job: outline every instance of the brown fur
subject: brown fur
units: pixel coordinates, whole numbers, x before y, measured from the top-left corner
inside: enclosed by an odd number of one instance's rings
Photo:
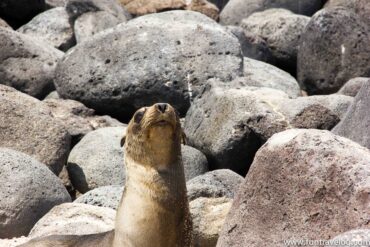
[[[181,158],[181,142],[183,135],[179,119],[173,108],[168,104],[165,112],[161,112],[156,104],[137,111],[128,126],[125,144],[126,176],[127,174],[125,189],[117,213],[115,230],[105,233],[80,236],[52,236],[36,239],[20,246],[27,247],[85,247],[89,246],[106,247],[192,247],[192,226],[187,197],[184,170]]]

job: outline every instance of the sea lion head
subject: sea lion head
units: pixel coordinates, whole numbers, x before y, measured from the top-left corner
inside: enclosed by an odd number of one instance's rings
[[[128,125],[125,141],[125,155],[137,163],[147,166],[162,168],[168,167],[179,159],[181,159],[181,147],[182,131],[179,117],[175,110],[171,105],[164,103],[158,103],[148,107],[144,107],[136,111]]]

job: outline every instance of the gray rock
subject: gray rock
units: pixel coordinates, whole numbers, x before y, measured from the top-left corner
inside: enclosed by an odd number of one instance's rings
[[[231,207],[232,199],[221,197],[223,198],[200,198],[193,200],[190,204],[190,212],[192,216],[193,229],[194,247],[215,247],[223,224],[228,213]]]
[[[74,29],[77,43],[81,43],[83,41],[88,40],[94,35],[102,31],[115,26],[125,21],[120,20],[116,17],[108,12],[104,11],[99,11],[95,12],[89,12],[84,14],[77,18],[74,25]]]
[[[46,6],[48,8],[64,7],[66,6],[67,0],[45,0]]]
[[[227,25],[239,25],[243,19],[247,17],[256,12],[262,11],[271,8],[284,8],[298,14],[306,15],[310,16],[318,10],[323,6],[324,2],[323,0],[260,0],[230,0],[227,4],[222,11],[220,15],[220,23]]]
[[[364,84],[369,84],[370,82],[370,78],[362,77],[359,77],[351,79],[350,80],[346,82],[338,92],[338,94],[340,94],[355,97],[361,88]]]
[[[18,29],[17,31],[21,33],[26,34],[34,38],[40,39],[48,43],[54,47],[63,51],[66,51],[70,48],[75,45],[76,41],[74,35],[73,28],[69,20],[68,14],[64,7],[60,7],[51,9],[40,14],[35,17],[29,22]]]
[[[301,92],[300,88],[296,79],[286,72],[276,67],[269,64],[245,57],[244,60],[244,71],[245,83],[242,84],[246,86],[262,87],[266,87],[275,89],[280,90],[286,93],[289,97],[294,98],[301,96]]]
[[[43,98],[54,89],[53,81],[54,73],[56,65],[59,60],[63,55],[64,53],[39,40],[31,38],[26,35],[7,29],[0,28],[0,40],[2,41],[0,44],[0,84],[4,84],[15,88],[30,95],[39,98]]]
[[[192,94],[195,95],[200,84],[209,78],[216,77],[227,81],[242,74],[242,58],[240,50],[240,45],[237,39],[214,21],[196,12],[184,11],[172,11],[162,13],[143,16],[116,27],[100,35],[96,35],[90,40],[79,44],[59,63],[56,73],[56,84],[58,93],[64,98],[75,99],[100,112],[115,116],[120,116],[120,119],[129,119],[136,109],[159,101],[171,103],[183,115],[189,107]]]
[[[1,217],[0,224],[0,238],[9,238],[27,235],[35,223],[52,208],[57,205],[71,200],[70,196],[59,179],[44,165],[27,155],[16,151],[4,148],[0,148],[0,179],[1,183],[0,196],[0,213]]]
[[[96,206],[112,208],[112,209],[117,210],[118,207],[121,199],[124,188],[123,186],[119,186],[115,185],[113,186],[105,186],[101,187],[91,190],[79,197],[73,202],[76,203],[82,203]]]
[[[18,1],[10,0],[2,0],[0,7],[0,16],[12,26],[16,28],[26,23],[30,20],[35,16],[45,10],[45,0],[16,0]]]
[[[196,149],[192,147],[184,145],[182,145],[182,157],[185,173],[185,175],[186,181],[203,174],[207,172],[208,170],[208,162],[206,157],[203,153]]]
[[[353,230],[342,233],[332,239],[331,240],[333,244],[334,245],[328,245],[329,247],[342,246],[340,247],[360,246],[367,247],[370,242],[370,229],[355,229],[357,230]]]
[[[86,107],[82,103],[75,101],[71,100],[57,99],[47,99],[43,101],[49,108],[54,118],[60,120],[64,125],[68,131],[72,138],[72,145],[75,145],[84,136],[88,133],[92,131],[100,128],[109,127],[124,127],[125,125],[117,120],[108,116],[99,116],[95,115],[95,111]]]
[[[5,21],[0,18],[0,27],[3,28],[7,28],[12,29]]]
[[[339,121],[343,118],[353,101],[352,97],[341,95],[326,95],[324,96],[318,96],[300,97],[296,99],[290,99],[279,102],[276,107],[288,120],[291,126],[295,128],[320,129],[324,129],[329,130],[339,123]]]
[[[370,48],[368,44],[370,40],[370,34],[366,25],[355,12],[339,7],[334,8],[323,9],[313,16],[301,38],[298,53],[298,80],[302,88],[310,94],[328,94],[337,92],[349,79],[357,77],[370,77]]]
[[[49,167],[55,174],[59,174],[63,166],[66,162],[69,151],[70,143],[70,136],[67,131],[61,123],[52,117],[49,109],[45,104],[38,100],[7,86],[0,85],[0,146],[10,148],[30,155]]]
[[[267,45],[266,41],[259,37],[252,34],[251,35],[245,34],[243,28],[242,28],[238,26],[225,26],[226,30],[227,30],[237,37],[240,43],[242,51],[243,56],[246,57],[265,62],[272,64],[276,63],[275,62],[274,58],[270,50]]]
[[[242,20],[241,26],[247,36],[257,37],[254,39],[261,39],[265,41],[273,56],[277,66],[293,73],[296,72],[297,54],[299,39],[310,19],[309,17],[292,13],[291,11],[284,9],[269,9],[261,12],[257,12]]]
[[[56,92],[58,91],[53,91],[47,95],[44,100],[51,99],[61,99],[58,93]]]
[[[341,122],[333,129],[333,133],[343,136],[352,140],[370,149],[370,116],[369,112],[370,106],[370,83],[365,83],[355,98],[353,103],[346,114]]]
[[[123,149],[120,144],[122,139],[125,135],[126,129],[125,127],[108,127],[93,131],[84,136],[80,142],[72,149],[68,159],[67,167],[71,181],[75,189],[81,193],[103,186],[112,185],[124,185],[125,181],[124,158]]]
[[[343,7],[354,12],[359,15],[368,26],[370,25],[370,8],[367,0],[328,0],[324,7],[327,8]]]
[[[67,1],[66,5],[66,9],[70,16],[72,20],[76,20],[80,16],[85,13],[91,12],[104,11],[108,12],[113,15],[120,20],[125,21],[131,19],[131,15],[127,12],[117,0],[65,0]]]
[[[232,199],[238,188],[240,184],[243,180],[243,177],[230,170],[226,169],[221,169],[208,172],[192,179],[187,182],[187,188],[188,198],[190,202],[198,198],[202,197],[213,198],[226,197]]]
[[[216,169],[225,168],[233,170],[240,174],[245,175],[253,159],[255,153],[264,142],[275,133],[282,131],[290,127],[287,119],[278,111],[274,107],[274,101],[281,101],[289,98],[286,94],[278,90],[267,88],[237,87],[233,84],[227,83],[218,86],[216,81],[210,81],[210,85],[206,86],[202,93],[194,102],[187,113],[185,120],[185,125],[184,130],[190,145],[203,152],[207,157],[211,169]]]
[[[36,223],[29,235],[30,238],[43,237],[53,235],[85,235],[99,233],[109,231],[114,228],[115,217],[116,213],[115,210],[108,208],[89,205],[78,203],[65,203],[55,207]]]
[[[340,233],[356,228],[368,228],[369,216],[368,198],[370,189],[370,151],[347,139],[335,135],[327,131],[294,129],[275,134],[258,152],[250,169],[234,200],[232,207],[224,225],[217,244],[218,247],[233,247],[246,246],[255,247],[286,246],[285,240],[301,239],[314,240],[328,240]]]

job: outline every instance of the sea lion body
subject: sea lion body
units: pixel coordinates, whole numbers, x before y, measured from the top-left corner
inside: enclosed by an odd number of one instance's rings
[[[192,225],[187,197],[184,170],[181,158],[181,147],[182,131],[179,118],[172,106],[165,104],[155,104],[155,105],[138,110],[128,125],[125,143],[126,184],[117,213],[114,231],[98,234],[79,236],[52,236],[33,240],[21,246],[26,247],[78,247],[92,246],[103,247],[192,247]]]

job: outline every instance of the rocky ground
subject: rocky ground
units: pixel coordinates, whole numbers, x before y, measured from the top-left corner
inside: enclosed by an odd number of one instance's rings
[[[125,183],[124,156],[120,141],[125,134],[127,122],[138,108],[158,102],[167,102],[173,105],[181,115],[187,142],[182,149],[191,212],[194,223],[195,247],[283,247],[286,240],[324,240],[349,241],[370,240],[370,2],[366,0],[91,0],[2,0],[0,7],[0,247],[14,247],[35,237],[56,234],[91,234],[113,229],[115,214]]]

